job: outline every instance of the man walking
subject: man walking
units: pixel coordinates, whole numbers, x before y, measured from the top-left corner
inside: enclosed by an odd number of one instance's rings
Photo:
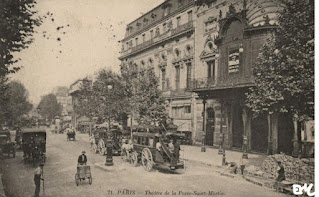
[[[82,150],[82,154],[78,157],[78,165],[86,165],[87,161],[87,156],[84,154],[87,152],[83,151]]]
[[[35,195],[33,196],[38,197],[39,197],[41,182],[41,180],[45,180],[43,178],[43,168],[44,164],[42,163],[40,163],[38,167],[36,169],[34,175],[35,191]]]

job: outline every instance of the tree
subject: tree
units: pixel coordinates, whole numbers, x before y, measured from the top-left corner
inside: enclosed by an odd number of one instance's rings
[[[289,112],[294,115],[298,116],[300,120],[314,117],[314,1],[298,0],[294,0],[285,4],[287,5],[279,18],[279,28],[275,30],[275,36],[269,38],[263,46],[255,64],[254,63],[253,71],[255,78],[255,87],[251,88],[247,94],[247,106],[251,108],[255,113],[272,112]]]
[[[23,49],[27,48],[33,40],[34,28],[41,24],[41,19],[34,16],[37,12],[33,9],[36,3],[36,0],[27,0],[23,1],[19,0],[1,0],[0,3],[0,61],[0,78],[4,77],[10,73],[14,73],[19,70],[19,67],[17,66],[10,68],[10,66],[18,61],[18,60],[13,57],[12,53],[21,51]]]
[[[128,108],[137,121],[141,124],[147,124],[145,125],[155,124],[167,119],[166,107],[164,98],[161,94],[161,92],[158,88],[158,80],[152,67],[141,68],[138,70],[135,65],[130,63],[121,65],[121,71],[125,84],[126,95],[130,104]]]
[[[40,108],[40,112],[41,116],[42,116],[51,120],[55,118],[56,116],[60,116],[62,111],[62,107],[61,104],[59,104],[55,95],[53,94],[49,94],[42,97],[40,102],[38,106]]]
[[[123,82],[121,76],[107,69],[103,69],[98,72],[97,80],[93,84],[94,100],[93,105],[97,106],[95,113],[100,117],[105,120],[113,120],[120,121],[123,115],[126,112],[128,104],[127,99],[124,92],[125,92]]]
[[[2,117],[0,117],[0,119],[7,121],[10,124],[8,125],[12,125],[16,122],[20,120],[22,116],[28,113],[32,108],[32,104],[28,101],[28,97],[29,95],[23,84],[17,81],[13,81],[9,83],[8,83],[6,87],[3,92],[3,97],[1,97],[1,104],[3,101],[3,103],[0,108],[1,108]]]

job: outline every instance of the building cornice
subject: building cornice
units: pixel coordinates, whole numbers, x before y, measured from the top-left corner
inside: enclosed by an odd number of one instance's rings
[[[150,24],[136,32],[126,37],[121,41],[124,42],[125,42],[130,39],[152,28],[166,20],[172,17],[178,13],[182,12],[188,9],[193,6],[194,6],[194,2],[192,2],[183,6],[171,13],[164,17],[163,17],[155,22]],[[129,24],[128,26],[136,21],[141,18],[145,16],[147,14],[145,14]],[[149,12],[148,13],[152,12],[155,8]],[[159,8],[162,4],[158,6]]]
[[[136,54],[146,50],[150,48],[160,44],[164,42],[166,42],[172,39],[179,37],[188,33],[190,33],[194,32],[194,30],[193,21],[191,21],[176,28],[172,30],[171,31],[171,35],[165,37],[156,41],[153,41],[157,39],[155,38],[147,41],[142,44],[138,45],[137,47],[133,47],[131,52],[126,54],[119,57],[119,60],[122,60]],[[161,35],[167,34],[167,32],[163,34]]]

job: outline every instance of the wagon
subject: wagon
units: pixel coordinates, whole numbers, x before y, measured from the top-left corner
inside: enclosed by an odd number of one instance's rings
[[[24,163],[32,163],[34,167],[37,162],[45,162],[46,160],[46,131],[42,129],[36,128],[25,128],[27,129],[22,129],[21,133],[22,135],[22,147],[23,153]]]
[[[67,134],[67,141],[73,140],[74,141],[75,141],[75,137],[76,133],[73,131],[68,131]]]
[[[172,170],[179,169],[184,169],[184,163],[181,159],[179,154],[180,150],[180,146],[179,145],[181,140],[185,138],[184,134],[173,132],[163,132],[163,134],[158,133],[140,132],[133,132],[133,151],[131,156],[131,163],[135,166],[137,166],[138,162],[141,162],[143,166],[146,171],[151,171],[154,165],[165,166]],[[168,141],[172,139],[174,142],[174,150],[169,150],[168,145]],[[161,146],[160,150],[156,149],[156,145]]]
[[[13,142],[11,142],[10,132],[8,131],[0,131],[0,147],[2,154],[7,154],[9,158],[10,154],[14,157],[15,157],[15,152],[16,154],[15,147],[15,143]],[[2,156],[1,154],[0,156]]]
[[[98,128],[95,134],[95,137],[93,138],[91,143],[93,151],[98,151],[100,155],[105,155],[106,153],[107,145],[106,147],[107,136],[108,134],[107,129],[103,128]],[[111,133],[110,131],[112,142],[112,148],[113,146],[112,153],[114,155],[120,155],[121,149],[121,143],[122,131],[121,131],[117,129],[111,129]]]
[[[77,171],[75,175],[75,181],[77,186],[78,186],[80,182],[86,180],[84,179],[88,179],[90,185],[91,183],[92,185],[92,178],[90,166],[86,165],[78,165],[77,167]]]

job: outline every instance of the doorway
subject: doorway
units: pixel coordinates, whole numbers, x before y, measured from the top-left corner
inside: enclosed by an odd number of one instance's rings
[[[293,150],[293,142],[294,128],[292,116],[286,113],[281,113],[279,114],[278,123],[278,153],[282,152],[286,154],[291,155]]]
[[[268,123],[267,116],[265,115],[260,115],[252,119],[251,126],[251,148],[252,150],[258,152],[265,153],[267,152],[268,142]]]
[[[232,147],[236,149],[242,149],[243,141],[243,126],[242,111],[242,107],[238,104],[234,104],[233,107],[233,111],[232,118],[233,116],[232,134],[232,140],[233,142]]]
[[[213,146],[214,139],[215,123],[215,113],[213,108],[208,108],[207,110],[207,114],[206,131],[206,145],[211,146]]]

